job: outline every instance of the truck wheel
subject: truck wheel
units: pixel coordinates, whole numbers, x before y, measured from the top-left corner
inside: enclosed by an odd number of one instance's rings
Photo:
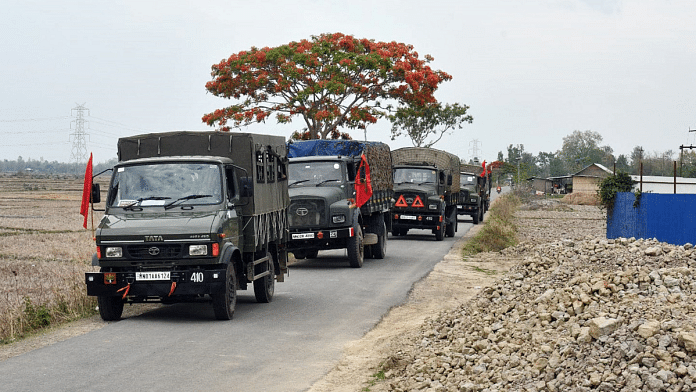
[[[101,318],[105,321],[117,321],[121,319],[122,314],[124,306],[124,302],[121,296],[98,296],[98,302],[99,310]]]
[[[254,292],[257,302],[262,303],[267,303],[271,302],[274,294],[275,277],[274,262],[272,257],[270,253],[266,255],[270,258],[267,263],[270,274],[258,279],[254,281]]]
[[[455,228],[456,220],[451,220],[446,226],[446,236],[449,237],[454,237],[455,235]]]
[[[386,256],[387,242],[387,235],[386,224],[383,221],[383,226],[379,235],[378,233],[378,243],[374,245],[371,245],[371,250],[372,256],[376,259],[382,259]]]
[[[395,236],[399,236],[401,233],[400,229],[396,228],[393,228],[392,231],[392,235]]]
[[[308,259],[313,259],[317,258],[318,254],[318,250],[311,250],[313,251],[308,251],[305,256]]]
[[[296,251],[292,252],[296,260],[298,260],[305,259],[307,256],[305,252],[303,251]]]
[[[403,228],[399,229],[400,231],[400,235],[402,236],[406,236],[408,232],[409,229],[407,228]]]
[[[354,268],[361,268],[363,264],[364,259],[364,255],[363,234],[361,225],[356,221],[354,228],[355,235],[348,239],[348,243],[347,250],[350,266]]]
[[[479,220],[480,212],[477,210],[475,214],[472,216],[473,220],[473,224],[479,224]]]
[[[484,220],[485,212],[483,208],[481,208],[480,211],[480,222],[483,222]]]
[[[232,319],[235,310],[237,298],[236,287],[236,274],[232,261],[227,266],[225,282],[225,288],[223,291],[212,296],[213,302],[213,307],[216,319],[221,320],[228,320]]]
[[[437,241],[441,241],[444,239],[445,235],[445,228],[446,224],[441,224],[440,227],[440,229],[435,232],[436,239]]]

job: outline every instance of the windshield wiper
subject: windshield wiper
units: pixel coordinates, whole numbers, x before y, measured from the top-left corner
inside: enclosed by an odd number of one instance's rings
[[[333,181],[341,182],[340,181],[339,179],[326,179],[328,180],[324,180],[316,184],[316,186],[318,186],[325,183]]]
[[[305,180],[299,180],[294,182],[288,185],[290,186],[297,185],[295,184],[303,183],[309,181],[308,179],[303,179]]]
[[[147,200],[161,200],[172,199],[169,197],[155,196],[151,196],[149,197],[139,198],[130,204],[127,205],[122,208],[125,210],[131,209],[135,206]]]
[[[424,181],[426,182],[422,182],[417,185],[429,184],[428,183],[432,184],[435,182],[431,181]]]
[[[203,195],[194,194],[183,197],[182,197],[172,202],[165,205],[164,204],[164,209],[166,210],[172,208],[180,202],[188,200],[203,198],[211,197],[214,195],[207,195],[209,194]]]

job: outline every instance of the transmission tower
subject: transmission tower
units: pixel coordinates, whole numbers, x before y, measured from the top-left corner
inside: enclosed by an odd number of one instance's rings
[[[472,159],[476,159],[479,158],[479,154],[480,152],[479,147],[478,147],[480,143],[478,140],[479,139],[475,139],[470,142],[470,145],[474,144],[473,145],[469,150],[470,156],[471,154]]]
[[[87,153],[86,138],[85,127],[84,112],[86,111],[89,116],[89,109],[85,108],[83,105],[77,104],[77,107],[72,109],[71,114],[76,111],[76,119],[71,122],[71,129],[75,130],[69,135],[72,142],[71,156],[70,161],[77,164],[86,163],[88,158]],[[73,123],[75,124],[73,129]]]

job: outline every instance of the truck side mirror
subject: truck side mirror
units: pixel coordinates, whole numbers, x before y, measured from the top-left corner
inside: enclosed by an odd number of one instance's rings
[[[439,171],[439,182],[440,184],[444,184],[445,182],[445,173],[441,171],[440,173]]]
[[[98,183],[94,183],[92,184],[91,193],[91,199],[92,203],[99,203],[101,202],[100,195],[101,197],[100,186]]]
[[[447,185],[452,185],[453,179],[451,174],[447,176]]]
[[[242,177],[241,180],[241,197],[252,197],[253,195],[253,185],[251,179],[248,177]]]

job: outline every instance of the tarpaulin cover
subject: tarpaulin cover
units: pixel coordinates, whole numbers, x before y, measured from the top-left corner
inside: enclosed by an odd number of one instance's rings
[[[288,158],[315,156],[346,156],[359,157],[363,152],[365,145],[379,145],[384,144],[379,142],[372,142],[349,140],[330,140],[318,139],[320,140],[298,141],[288,144],[289,151]]]

